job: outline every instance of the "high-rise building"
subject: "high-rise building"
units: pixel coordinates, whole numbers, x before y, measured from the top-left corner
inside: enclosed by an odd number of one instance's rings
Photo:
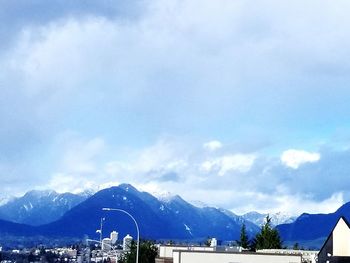
[[[111,249],[112,244],[111,243],[111,239],[109,238],[106,238],[102,239],[102,250],[106,251],[110,251]]]
[[[114,245],[115,245],[118,239],[118,232],[114,231],[113,230],[110,234],[111,244]]]
[[[132,236],[131,237],[128,233],[123,239],[123,250],[130,250],[131,243],[133,239]]]

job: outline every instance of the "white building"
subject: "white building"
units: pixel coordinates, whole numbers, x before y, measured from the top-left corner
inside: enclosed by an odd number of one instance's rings
[[[123,239],[123,250],[130,250],[131,243],[133,239],[132,236],[131,237],[128,233],[127,236],[126,235]]]
[[[213,247],[194,246],[176,246],[166,245],[163,245],[159,246],[159,258],[173,258],[173,251],[176,250],[183,250],[188,251],[186,250],[193,251],[215,251],[215,248]]]
[[[212,238],[210,244],[211,247],[216,247],[217,245],[217,239],[216,238]]]
[[[115,245],[118,239],[118,232],[114,231],[113,230],[110,234],[111,244],[114,245]]]
[[[102,250],[105,251],[110,251],[112,246],[112,243],[110,238],[106,238],[102,239]]]
[[[161,245],[159,248],[159,256],[156,260],[156,263],[302,263],[302,258],[300,254],[291,254],[262,253],[244,252],[238,247],[222,247],[184,246],[175,246]]]
[[[311,250],[301,250],[283,249],[264,249],[256,251],[259,253],[275,254],[294,255],[301,255],[302,257],[302,262],[309,263],[316,263],[317,261],[319,251]]]

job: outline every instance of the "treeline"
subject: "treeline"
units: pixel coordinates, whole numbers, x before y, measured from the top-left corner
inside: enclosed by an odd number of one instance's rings
[[[271,219],[268,214],[266,218],[265,223],[262,225],[260,230],[252,240],[250,240],[247,234],[245,224],[242,225],[240,236],[240,240],[237,241],[238,245],[245,249],[251,250],[254,251],[264,249],[281,249],[282,247],[282,241],[280,237],[279,233],[277,229],[272,227],[271,223]]]

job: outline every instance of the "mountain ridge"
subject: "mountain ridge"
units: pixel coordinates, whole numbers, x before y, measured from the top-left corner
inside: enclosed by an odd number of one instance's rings
[[[237,216],[229,211],[212,207],[198,208],[187,202],[179,196],[176,196],[170,200],[165,201],[161,201],[149,193],[139,191],[130,185],[122,184],[122,185],[104,189],[89,197],[69,210],[59,219],[50,223],[33,227],[20,225],[21,227],[28,230],[28,235],[36,234],[48,237],[79,237],[88,236],[92,238],[96,238],[96,231],[100,226],[100,220],[102,217],[106,218],[104,225],[104,233],[116,230],[122,235],[129,233],[135,235],[135,227],[132,220],[122,213],[102,211],[102,208],[107,207],[123,209],[133,215],[139,224],[141,234],[143,238],[156,239],[203,240],[209,236],[225,240],[235,240],[239,238],[240,229],[242,224],[246,222],[248,234],[252,236],[258,231],[258,227],[251,223]],[[20,228],[17,224],[13,228]]]
[[[314,214],[304,213],[297,218],[293,223],[287,224],[282,224],[277,227],[281,235],[284,240],[307,240],[326,239],[329,234],[339,218],[343,216],[348,220],[350,220],[350,202],[344,204],[339,208],[335,212],[327,214]],[[307,229],[307,231],[304,230]]]
[[[104,189],[84,199],[65,211],[61,217],[42,225],[34,226],[4,220],[0,220],[0,234],[31,236],[35,235],[49,237],[67,237],[82,238],[86,236],[97,239],[96,232],[100,226],[100,218],[106,218],[104,232],[116,230],[122,234],[135,234],[135,227],[132,220],[125,215],[113,211],[107,212],[101,209],[105,207],[122,209],[133,215],[140,224],[140,229],[143,238],[156,239],[189,240],[203,241],[206,237],[215,237],[222,240],[239,240],[240,228],[244,222],[246,226],[248,234],[252,238],[261,228],[247,219],[247,214],[240,216],[229,210],[208,206],[197,206],[185,200],[180,195],[171,195],[171,198],[158,198],[147,192],[140,191],[128,183],[120,185]],[[276,226],[282,238],[288,244],[289,240],[295,242],[319,240],[326,238],[337,220],[341,215],[350,220],[350,202],[343,205],[333,213],[327,214],[315,214],[303,213],[291,223],[280,224]],[[28,191],[22,200],[33,196],[40,200],[48,198],[52,201],[63,202],[69,197],[76,196],[70,193],[59,194],[54,191]],[[261,218],[266,215],[255,212],[249,213]],[[283,218],[289,218],[284,214],[277,214]],[[46,216],[50,211],[46,210]]]
[[[89,195],[85,193],[81,194],[65,193],[58,193],[53,190],[31,190],[20,197],[14,198],[0,207],[0,217],[1,219],[21,224],[26,224],[36,226],[52,222],[60,218],[66,212],[81,202],[87,199]]]

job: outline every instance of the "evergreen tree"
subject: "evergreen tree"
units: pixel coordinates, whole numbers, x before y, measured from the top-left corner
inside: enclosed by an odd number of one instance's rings
[[[142,263],[155,263],[155,258],[156,258],[158,254],[158,250],[154,243],[150,241],[142,241],[141,243],[140,241],[139,258],[139,262]],[[134,263],[136,260],[136,256],[137,246],[135,242],[136,241],[132,241],[130,248],[130,252],[129,252],[123,256],[119,261],[118,259],[118,263]]]
[[[293,250],[299,250],[300,249],[299,245],[300,244],[296,242],[293,246]]]
[[[262,249],[281,249],[282,247],[282,242],[278,232],[277,229],[271,227],[271,219],[268,214],[266,218],[266,220],[265,224],[261,227],[261,231],[257,234],[253,242],[253,247],[255,250]]]
[[[242,247],[243,248],[248,249],[250,246],[250,244],[248,236],[246,231],[246,227],[244,223],[243,222],[241,229],[240,235],[240,239],[241,240],[237,241],[238,245]]]
[[[204,245],[208,247],[210,247],[211,243],[211,238],[208,236],[206,240],[204,241]]]

